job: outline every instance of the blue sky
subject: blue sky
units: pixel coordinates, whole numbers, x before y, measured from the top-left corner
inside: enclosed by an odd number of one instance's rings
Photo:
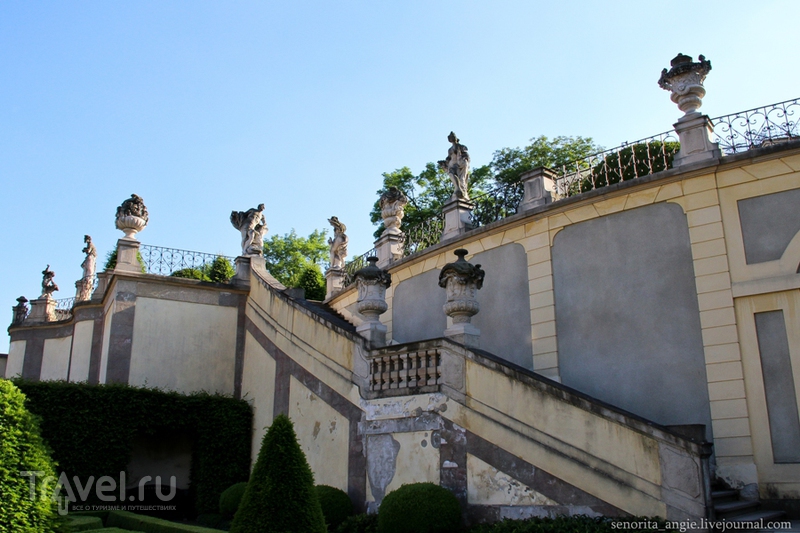
[[[74,297],[74,281],[80,277],[84,233],[92,235],[102,258],[122,235],[112,224],[116,207],[133,192],[143,197],[150,213],[150,224],[138,237],[149,244],[236,256],[240,237],[228,220],[231,209],[244,210],[264,202],[271,235],[328,228],[327,219],[336,214],[348,227],[351,257],[371,248],[373,229],[368,216],[383,173],[407,165],[415,172],[446,155],[451,129],[469,147],[474,166],[487,163],[497,148],[524,145],[532,136],[583,135],[608,148],[668,130],[681,113],[656,83],[661,70],[679,52],[712,60],[703,112],[715,117],[800,96],[800,71],[797,60],[800,2],[789,0],[703,2],[469,2],[404,1],[400,2],[208,2],[204,1],[52,2],[3,0],[0,4],[0,221],[0,306],[5,306],[7,324],[16,296],[38,297],[43,267],[49,263],[61,288],[56,298]]]

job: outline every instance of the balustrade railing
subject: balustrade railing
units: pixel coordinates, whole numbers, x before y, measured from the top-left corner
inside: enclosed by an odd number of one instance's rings
[[[426,386],[432,386],[441,384],[441,352],[437,349],[424,349],[426,350],[413,351],[380,355],[370,359],[370,391],[380,391],[402,389],[411,389]]]
[[[428,219],[418,225],[402,228],[405,236],[403,254],[407,256],[423,250],[439,242],[444,230],[444,222],[442,214],[437,217]]]
[[[714,130],[713,141],[718,143],[723,154],[728,155],[739,153],[755,148],[800,139],[800,126],[798,120],[800,116],[800,99],[796,98],[770,105],[715,118],[711,120]]]
[[[234,258],[215,254],[162,247],[142,244],[139,250],[146,273],[165,276],[169,276],[178,270],[191,269],[200,269],[210,264],[219,257],[226,258],[232,265],[234,262]]]
[[[76,297],[69,297],[71,298],[57,299],[55,301],[56,304],[55,309],[55,320],[58,321],[65,320],[71,318],[73,314],[73,308],[75,303]]]

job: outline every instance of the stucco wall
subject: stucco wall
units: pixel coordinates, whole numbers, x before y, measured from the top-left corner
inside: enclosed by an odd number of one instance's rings
[[[184,392],[202,391],[217,392],[232,395],[234,388],[234,369],[236,345],[237,313],[235,308],[141,297],[136,299],[136,309],[132,339],[129,383],[133,385],[146,385]]]
[[[5,378],[11,378],[22,374],[26,344],[26,340],[22,340],[18,341],[12,341],[9,346],[9,350],[5,373]]]
[[[87,381],[89,377],[90,362],[92,342],[94,330],[94,321],[82,321],[76,323],[74,327],[69,376],[69,381]]]
[[[273,358],[256,342],[251,333],[247,332],[245,340],[245,350],[242,383],[242,397],[250,403],[253,409],[253,433],[251,450],[253,464],[256,461],[263,437],[274,418],[274,387],[276,376],[276,364]]]
[[[72,340],[72,336],[69,337],[46,339],[44,343],[40,379],[43,380],[66,380],[68,376]]]

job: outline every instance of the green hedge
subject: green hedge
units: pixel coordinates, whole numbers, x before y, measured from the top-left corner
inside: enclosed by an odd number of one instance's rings
[[[459,530],[461,525],[461,507],[456,497],[447,489],[432,483],[413,483],[404,485],[386,495],[381,504],[378,513],[378,529],[380,533],[448,533]]]
[[[46,445],[40,434],[39,421],[25,407],[25,396],[12,382],[0,378],[0,533],[29,533],[50,532],[57,528],[58,523],[56,507],[48,491],[43,493],[44,488],[43,483],[45,478],[55,474],[55,469]],[[34,498],[31,498],[31,476],[21,475],[23,471],[36,472]],[[49,487],[51,491],[54,485],[51,481]]]
[[[315,490],[323,512],[326,522],[329,531],[334,531],[349,517],[354,514],[353,505],[348,494],[342,490],[338,488],[325,485],[316,485]]]
[[[620,522],[631,522],[639,524],[646,522],[657,524],[657,528],[651,529],[664,532],[666,523],[663,519],[655,517],[627,517],[623,518],[601,517],[591,517],[583,515],[578,516],[549,518],[533,518],[522,520],[505,519],[491,524],[482,524],[475,526],[468,531],[472,533],[611,533],[623,531],[623,528],[613,528],[612,524]],[[632,530],[643,529],[639,527]]]
[[[193,442],[190,493],[198,513],[217,513],[220,494],[234,483],[247,480],[250,470],[252,411],[246,401],[205,393],[189,395],[124,385],[94,385],[60,382],[36,382],[16,380],[17,385],[28,397],[27,407],[42,419],[42,435],[51,447],[60,471],[66,472],[70,480],[77,475],[81,481],[106,475],[116,479],[129,463],[134,438],[138,435],[155,436],[163,432],[179,431],[189,435]]]
[[[141,515],[124,511],[110,511],[106,525],[110,527],[117,527],[127,530],[139,531],[145,533],[219,533],[219,530],[173,522],[153,517]]]

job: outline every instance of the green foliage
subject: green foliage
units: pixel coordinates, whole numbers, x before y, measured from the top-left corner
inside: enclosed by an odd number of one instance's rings
[[[116,266],[117,260],[117,249],[115,248],[107,253],[104,269],[106,271],[114,270]],[[137,260],[140,264],[142,273],[146,273],[146,269],[143,258],[137,249]]]
[[[561,136],[551,139],[542,136],[530,140],[531,144],[521,148],[504,148],[495,152],[490,163],[472,169],[469,181],[469,195],[474,198],[476,194],[493,189],[498,186],[519,183],[522,173],[537,167],[544,166],[555,168],[572,161],[586,157],[601,150],[590,138]],[[377,193],[379,197],[393,186],[403,191],[409,199],[403,222],[403,227],[413,227],[421,225],[427,220],[440,217],[442,207],[452,194],[452,184],[445,170],[432,163],[428,163],[422,172],[415,176],[407,166],[383,175],[383,186]],[[376,201],[370,214],[372,223],[381,225],[375,233],[377,238],[383,230],[379,201]],[[484,197],[476,210],[488,213],[493,212],[498,208],[492,204],[498,201],[491,197]],[[519,198],[513,198],[511,212],[515,209]],[[517,195],[521,197],[521,188]]]
[[[247,486],[247,482],[239,482],[226,489],[220,496],[219,507],[220,514],[228,518],[232,518],[238,509]]]
[[[204,527],[178,523],[166,520],[125,511],[110,511],[106,525],[110,527],[118,527],[127,531],[135,531],[145,533],[218,533],[218,531]]]
[[[75,532],[93,530],[101,529],[104,526],[101,517],[91,516],[70,515],[67,517],[69,529],[71,532]]]
[[[378,533],[378,514],[359,514],[348,517],[335,531],[335,533]]]
[[[286,415],[278,415],[263,438],[259,455],[240,506],[231,526],[231,533],[326,533],[325,519],[314,488],[313,475],[297,440],[292,423]]]
[[[383,499],[378,512],[378,529],[380,533],[448,533],[458,530],[461,524],[461,510],[459,502],[451,492],[444,488],[432,483],[415,483],[404,485],[390,493]]]
[[[581,183],[581,192],[609,185],[662,171],[672,167],[672,162],[680,147],[680,142],[669,142],[653,141],[651,142],[632,145],[605,157],[603,161],[595,166],[592,170],[591,176]]]
[[[195,517],[195,522],[199,525],[208,528],[227,531],[230,529],[231,520],[220,514],[202,514]]]
[[[235,269],[228,259],[218,255],[213,262],[202,265],[200,268],[187,268],[176,270],[169,275],[175,277],[220,283],[227,283],[235,274]]]
[[[590,517],[582,515],[578,516],[549,518],[534,518],[522,520],[513,520],[507,519],[491,524],[480,524],[473,527],[468,531],[472,533],[611,533],[623,529],[613,529],[612,524],[616,522],[635,522],[639,524],[646,522],[657,524],[657,531],[664,531],[665,521],[659,518],[635,517],[618,518],[602,517]]]
[[[326,295],[326,283],[321,271],[317,265],[313,265],[304,269],[300,277],[299,283],[299,287],[305,289],[305,298],[312,300],[324,300]]]
[[[208,393],[182,394],[116,384],[99,385],[59,382],[36,382],[16,380],[17,385],[28,397],[28,408],[41,418],[42,435],[50,445],[61,470],[71,479],[76,476],[85,483],[92,475],[96,479],[105,475],[117,478],[128,464],[136,435],[154,436],[165,433],[181,432],[192,438],[191,493],[199,513],[214,513],[218,511],[220,494],[232,484],[247,479],[250,465],[252,410],[245,401]]]
[[[267,270],[279,281],[288,287],[299,287],[302,274],[304,270],[315,265],[319,265],[328,257],[329,247],[326,241],[326,231],[315,230],[307,237],[299,237],[293,229],[283,236],[274,235],[264,241],[264,256]]]
[[[55,476],[55,468],[41,435],[38,420],[25,407],[25,395],[10,381],[0,378],[0,472],[0,533],[34,533],[54,531],[58,524],[56,505],[52,499],[44,478],[48,476]],[[22,471],[37,472],[34,496],[31,500],[31,477],[21,475]],[[52,479],[48,486],[51,490],[55,487]]]
[[[353,514],[353,505],[347,493],[340,489],[325,485],[317,485],[315,488],[329,531],[334,531],[349,517]]]

